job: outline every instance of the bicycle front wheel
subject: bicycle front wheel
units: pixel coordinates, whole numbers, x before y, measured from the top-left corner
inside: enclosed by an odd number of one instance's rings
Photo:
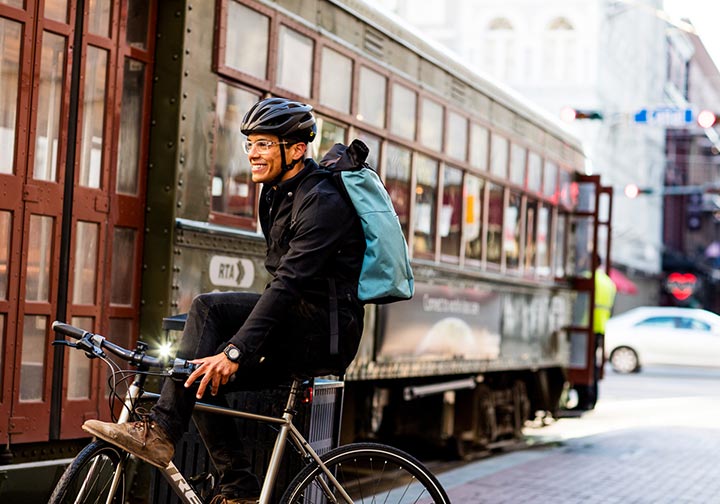
[[[123,504],[126,499],[126,484],[125,463],[127,459],[127,453],[103,441],[98,440],[91,443],[83,449],[66,469],[50,497],[49,504],[72,503],[76,504],[85,503]]]
[[[384,445],[371,443],[355,443],[332,450],[321,457],[326,467],[347,493],[354,504],[376,502],[399,504],[411,503],[420,504],[449,504],[450,500],[435,476],[420,462],[410,455],[396,448]],[[320,466],[313,462],[302,470],[290,484],[281,501],[284,504],[302,504],[346,503],[338,489],[334,488]]]

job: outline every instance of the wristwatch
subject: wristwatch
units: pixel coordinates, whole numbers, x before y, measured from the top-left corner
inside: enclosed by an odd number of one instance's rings
[[[240,357],[240,350],[235,346],[231,344],[228,344],[223,351],[227,358],[232,362],[237,363]]]

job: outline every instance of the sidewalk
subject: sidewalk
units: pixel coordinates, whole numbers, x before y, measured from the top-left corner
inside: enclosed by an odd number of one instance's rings
[[[720,503],[720,430],[664,427],[631,428],[566,440],[560,445],[532,448],[486,459],[440,474],[439,478],[454,504],[535,504],[542,503],[565,504],[623,504],[636,503],[641,504]]]

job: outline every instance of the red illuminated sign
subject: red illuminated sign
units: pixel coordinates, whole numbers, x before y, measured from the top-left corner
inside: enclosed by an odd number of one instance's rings
[[[697,281],[696,275],[689,273],[684,273],[674,272],[669,275],[667,279],[667,288],[672,295],[677,299],[682,301],[688,299],[693,293],[696,287]]]

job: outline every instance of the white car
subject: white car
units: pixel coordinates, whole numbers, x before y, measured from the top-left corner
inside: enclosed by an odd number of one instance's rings
[[[711,366],[720,367],[720,316],[707,310],[675,307],[639,307],[613,317],[607,322],[604,347],[612,367],[616,372],[625,373],[638,372],[643,364],[664,364],[690,366]]]

